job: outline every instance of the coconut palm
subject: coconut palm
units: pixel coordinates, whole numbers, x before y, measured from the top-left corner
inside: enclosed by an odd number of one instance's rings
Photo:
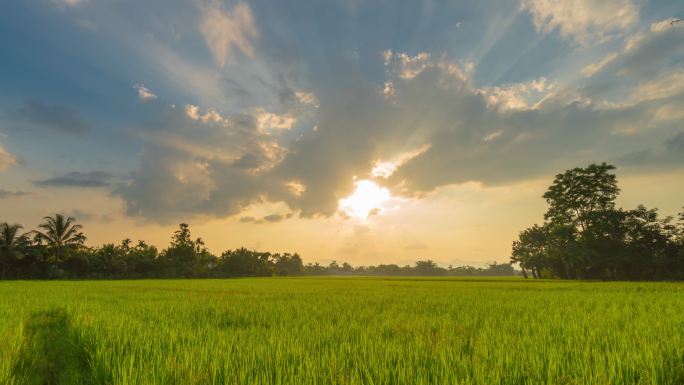
[[[73,217],[65,217],[59,213],[53,217],[47,216],[43,218],[45,222],[38,226],[41,230],[34,231],[36,241],[40,243],[44,242],[49,248],[60,249],[68,246],[71,247],[83,245],[86,239],[83,233],[81,232],[82,226],[76,223]]]
[[[0,279],[4,279],[7,271],[15,261],[20,260],[26,248],[30,243],[30,241],[26,234],[20,234],[20,231],[24,228],[20,225],[16,224],[0,223],[0,266],[1,270],[0,275]]]

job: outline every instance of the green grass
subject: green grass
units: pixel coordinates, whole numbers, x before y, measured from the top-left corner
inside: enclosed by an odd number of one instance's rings
[[[0,384],[380,384],[684,384],[684,283],[624,283],[535,281],[518,279],[270,278],[264,279],[47,282],[0,282]]]

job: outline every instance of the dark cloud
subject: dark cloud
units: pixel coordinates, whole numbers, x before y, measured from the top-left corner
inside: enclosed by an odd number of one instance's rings
[[[662,143],[656,146],[629,153],[619,159],[620,162],[631,167],[640,168],[656,168],[661,169],[664,167],[675,167],[684,168],[684,132],[680,132],[675,135],[667,139]]]
[[[0,199],[4,199],[17,198],[29,195],[32,193],[24,191],[21,190],[13,191],[2,189],[0,189]]]
[[[259,224],[268,223],[276,223],[292,217],[292,213],[284,214],[273,214],[267,215],[260,219],[255,218],[250,216],[240,217],[238,222],[247,223]]]
[[[116,178],[116,175],[101,171],[92,171],[90,172],[69,172],[63,175],[40,180],[34,180],[33,184],[39,187],[76,187],[93,188],[110,186]]]
[[[279,214],[270,214],[272,215],[268,215],[263,218],[264,221],[272,223],[281,221],[285,218],[283,215]]]
[[[16,109],[10,110],[10,116],[36,124],[45,127],[59,131],[74,134],[83,134],[87,132],[91,129],[90,125],[83,119],[77,111],[68,107],[59,105],[50,105],[34,99],[28,99],[23,107]]]

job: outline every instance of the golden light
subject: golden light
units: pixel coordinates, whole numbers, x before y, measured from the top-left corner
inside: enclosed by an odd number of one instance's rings
[[[369,180],[361,180],[354,182],[355,190],[351,195],[339,201],[339,207],[340,211],[353,218],[362,220],[367,218],[371,215],[382,211],[382,205],[388,201],[391,197],[389,190],[379,186],[375,183]]]

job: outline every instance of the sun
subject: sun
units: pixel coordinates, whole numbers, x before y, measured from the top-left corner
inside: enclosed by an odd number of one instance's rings
[[[374,214],[382,211],[382,205],[388,201],[391,197],[389,190],[379,186],[371,180],[360,180],[354,182],[355,190],[352,194],[345,198],[339,200],[339,206],[340,211],[353,218],[363,220]]]

